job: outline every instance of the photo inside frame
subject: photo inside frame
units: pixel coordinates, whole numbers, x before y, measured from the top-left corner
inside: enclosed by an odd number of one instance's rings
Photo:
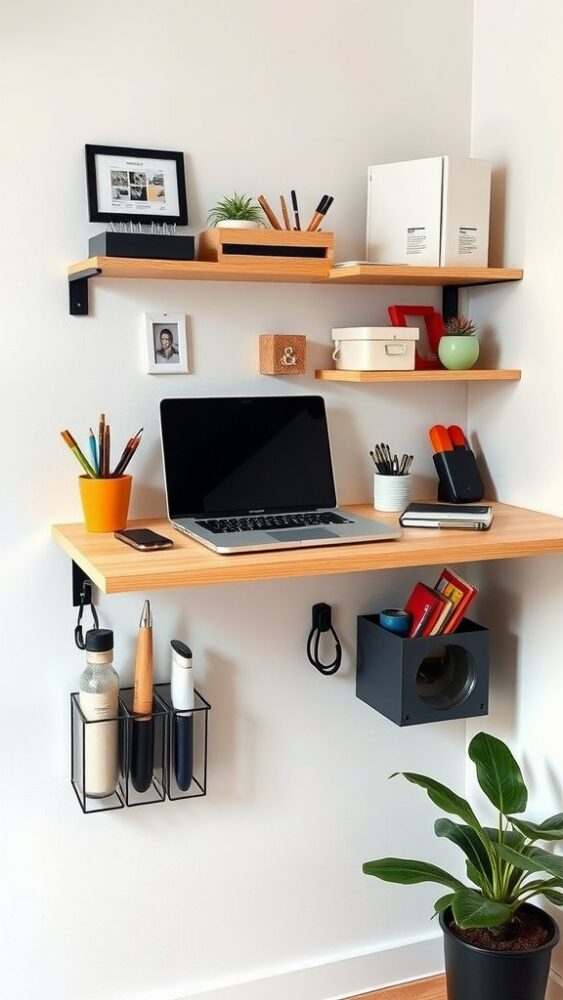
[[[179,350],[179,342],[178,323],[174,322],[168,323],[153,323],[154,362],[157,364],[162,363],[179,363],[180,359]]]
[[[90,221],[110,222],[115,221],[129,221],[164,222],[184,226],[188,224],[184,154],[179,151],[156,150],[86,144],[86,163],[89,215]]]

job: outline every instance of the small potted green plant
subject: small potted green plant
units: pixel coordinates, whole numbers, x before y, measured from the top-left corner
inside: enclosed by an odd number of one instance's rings
[[[519,817],[527,807],[528,794],[520,768],[508,748],[501,740],[481,732],[469,744],[469,756],[475,765],[479,785],[498,812],[497,827],[483,826],[468,802],[434,779],[415,773],[402,773],[408,781],[425,789],[432,802],[445,812],[461,819],[461,824],[443,816],[433,826],[437,836],[451,841],[465,853],[468,885],[439,867],[423,862],[390,857],[365,863],[362,871],[385,881],[403,884],[436,882],[449,890],[434,903],[444,935],[448,1000],[544,1000],[552,952],[559,939],[559,929],[551,916],[528,901],[540,894],[552,904],[563,906],[563,858],[537,846],[538,842],[563,841],[563,812],[538,824]]]
[[[265,225],[262,209],[253,199],[245,195],[239,195],[235,192],[232,196],[227,196],[221,200],[210,210],[207,220],[208,225],[212,227],[233,228],[257,228]]]
[[[439,341],[438,352],[439,357],[444,367],[450,370],[466,370],[472,368],[479,356],[479,343],[476,333],[476,324],[465,316],[451,317],[445,324],[444,333]]]

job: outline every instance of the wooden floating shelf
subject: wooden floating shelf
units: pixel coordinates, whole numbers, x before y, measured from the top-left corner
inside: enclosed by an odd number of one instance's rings
[[[332,268],[328,280],[330,284],[356,284],[444,286],[465,286],[522,280],[524,270],[512,268],[444,267],[398,265],[360,264],[360,265]]]
[[[129,525],[149,527],[174,539],[174,549],[142,554],[116,540],[112,534],[88,533],[82,524],[56,525],[53,529],[53,538],[103,592],[112,593],[251,581],[274,580],[302,577],[513,558],[563,552],[563,519],[511,506],[494,503],[495,519],[488,532],[470,532],[465,530],[405,529],[401,540],[273,551],[221,556],[174,530],[166,519],[149,519]],[[368,504],[348,508],[359,514],[396,525],[398,515],[379,514]]]
[[[519,381],[521,377],[521,370],[477,370],[473,369],[462,371],[437,370],[393,371],[362,371],[329,369],[315,371],[315,379],[339,382],[368,383],[397,383],[454,382],[507,381]]]
[[[96,256],[71,265],[67,271],[70,278],[84,272],[97,271],[99,277],[124,278],[235,281],[317,283],[333,285],[351,284],[447,286],[464,286],[520,280],[523,276],[522,269],[494,268],[447,268],[381,265],[364,265],[331,268],[325,276],[318,277],[319,260],[271,259],[218,263],[206,261],[185,261],[153,260]]]

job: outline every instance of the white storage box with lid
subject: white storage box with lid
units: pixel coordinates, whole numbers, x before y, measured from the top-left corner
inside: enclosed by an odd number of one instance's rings
[[[338,370],[378,371],[392,371],[415,370],[415,349],[419,336],[419,329],[412,327],[356,327],[333,329],[331,335],[335,345],[332,356]]]

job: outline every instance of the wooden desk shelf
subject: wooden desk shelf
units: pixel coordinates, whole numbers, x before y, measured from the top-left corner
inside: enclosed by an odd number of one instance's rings
[[[315,371],[315,379],[339,382],[366,383],[398,383],[471,382],[494,381],[519,381],[521,377],[521,370],[478,370],[474,369],[461,371],[439,370],[393,371],[362,371],[329,369]]]
[[[163,519],[144,520],[138,523],[174,538],[175,548],[153,553],[141,553],[115,540],[112,534],[89,534],[82,524],[58,525],[53,528],[53,538],[103,592],[112,593],[227,583],[371,571],[405,567],[429,566],[521,557],[563,552],[563,519],[502,504],[494,504],[495,519],[489,532],[450,531],[406,529],[402,540],[220,556],[176,531]],[[370,505],[360,505],[349,509],[394,524],[398,516],[375,513]]]
[[[270,258],[260,262],[235,261],[227,263],[218,263],[206,261],[177,261],[119,258],[96,256],[71,265],[68,269],[70,312],[74,315],[87,315],[89,310],[88,299],[88,284],[93,277],[121,278],[300,283],[331,285],[361,284],[367,285],[439,286],[450,289],[448,313],[453,314],[455,288],[520,280],[524,275],[522,269],[496,268],[447,268],[381,265],[362,265],[342,267],[332,267],[324,277],[318,277],[318,261],[312,260],[310,268],[304,261],[294,261],[290,258],[274,261]]]

